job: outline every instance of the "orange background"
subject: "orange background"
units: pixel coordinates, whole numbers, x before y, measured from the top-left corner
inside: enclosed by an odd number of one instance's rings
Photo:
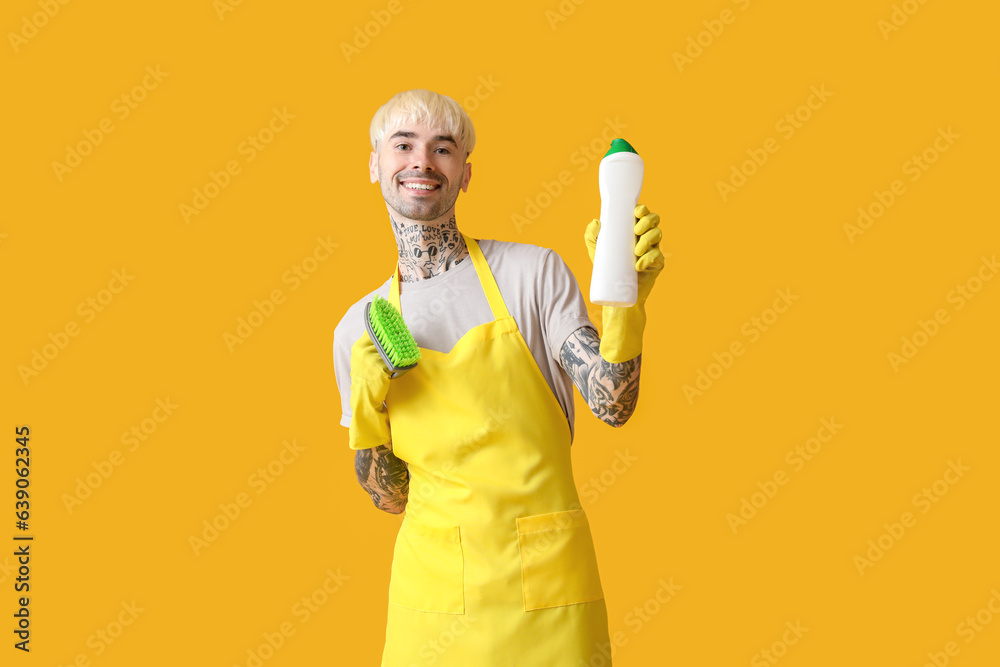
[[[376,511],[356,482],[333,375],[331,335],[347,307],[390,275],[395,248],[379,190],[368,182],[368,126],[375,109],[400,89],[429,87],[465,103],[478,131],[471,188],[458,199],[458,223],[466,234],[552,247],[567,261],[588,295],[590,267],[581,235],[599,209],[596,156],[612,121],[646,160],[643,202],[662,215],[668,261],[650,299],[639,408],[625,429],[607,429],[579,404],[573,466],[594,533],[618,666],[770,664],[762,650],[786,665],[924,665],[932,658],[962,667],[997,664],[1000,630],[995,520],[998,495],[996,331],[1000,286],[988,264],[1000,247],[995,196],[998,155],[996,5],[970,2],[856,2],[518,3],[498,5],[406,0],[337,4],[193,1],[168,4],[10,0],[2,10],[5,149],[0,254],[3,285],[3,428],[7,430],[0,578],[4,665],[252,665],[263,644],[266,665],[377,665],[383,642],[390,559],[399,518]],[[13,649],[14,427],[31,426],[31,653]],[[257,307],[267,311],[243,342],[227,339]],[[770,310],[781,289],[797,297],[782,313]],[[858,234],[859,206],[874,215]],[[205,204],[186,220],[181,205]]]

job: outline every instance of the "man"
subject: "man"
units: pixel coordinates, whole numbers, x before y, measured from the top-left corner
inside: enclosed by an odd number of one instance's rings
[[[572,386],[576,385],[593,413],[611,426],[623,426],[635,409],[638,393],[645,300],[663,263],[658,216],[641,206],[635,210],[640,301],[632,308],[603,308],[604,338],[593,329],[576,279],[557,253],[534,245],[468,238],[458,231],[455,209],[459,191],[468,191],[475,134],[468,115],[454,100],[423,89],[398,93],[377,111],[371,123],[370,178],[380,185],[398,247],[396,274],[349,309],[334,332],[335,371],[358,480],[380,510],[405,514],[393,555],[383,667],[427,665],[473,667],[526,666],[577,667],[608,650],[608,622],[590,529],[574,485],[570,455],[574,417]],[[423,354],[416,367],[392,379],[364,327],[364,307],[378,293],[400,309]],[[596,219],[586,228],[585,239],[592,258],[600,224]]]

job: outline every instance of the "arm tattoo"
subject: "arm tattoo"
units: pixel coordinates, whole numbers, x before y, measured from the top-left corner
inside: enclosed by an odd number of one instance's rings
[[[390,216],[394,234],[397,240],[400,275],[402,282],[411,282],[435,276],[458,264],[467,256],[465,241],[457,227],[456,218],[452,215],[448,223],[442,226],[419,224],[406,224],[400,223]]]
[[[564,344],[560,354],[560,362],[573,381],[593,413],[604,422],[616,427],[622,426],[633,414],[638,398],[641,355],[631,360],[616,364],[605,361],[599,354],[600,339],[593,327],[585,326],[572,333]]]
[[[405,509],[408,495],[409,475],[407,463],[393,454],[391,445],[380,445],[373,448],[357,450],[355,458],[355,469],[357,478],[362,487],[369,493],[376,507],[390,513],[399,514]]]

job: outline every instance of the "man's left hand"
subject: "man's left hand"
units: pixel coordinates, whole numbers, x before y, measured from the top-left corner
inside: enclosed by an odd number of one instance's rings
[[[636,262],[635,267],[638,273],[638,302],[646,300],[659,273],[664,268],[665,258],[659,247],[663,232],[659,229],[660,220],[659,214],[652,212],[644,205],[640,204],[634,210],[635,223],[634,232],[636,236],[635,249]],[[601,222],[595,218],[586,228],[585,240],[590,258],[593,263]]]
[[[651,212],[644,204],[633,209],[636,220],[634,227],[636,238],[635,249],[638,290],[636,303],[629,307],[604,306],[602,310],[603,328],[600,345],[600,355],[607,363],[618,364],[633,359],[641,353],[642,335],[646,320],[644,304],[659,273],[664,268],[665,258],[658,245],[663,235],[659,228],[660,216]],[[601,222],[595,219],[588,226],[585,233],[585,239],[592,262],[593,260]]]

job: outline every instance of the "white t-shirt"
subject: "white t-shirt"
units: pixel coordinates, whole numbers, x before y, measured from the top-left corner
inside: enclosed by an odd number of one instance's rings
[[[558,362],[560,351],[569,335],[581,327],[591,326],[583,297],[575,277],[560,256],[550,249],[528,244],[482,239],[479,244],[504,300],[539,368],[564,411],[572,437],[574,424],[573,382]],[[460,263],[429,279],[402,284],[400,298],[406,324],[420,347],[447,353],[469,329],[494,319],[471,258],[466,256]],[[352,305],[335,328],[333,344],[334,369],[342,406],[341,426],[348,427],[351,420],[350,395],[350,359],[352,346],[365,331],[364,307],[377,294],[387,299],[391,276],[381,286]]]

